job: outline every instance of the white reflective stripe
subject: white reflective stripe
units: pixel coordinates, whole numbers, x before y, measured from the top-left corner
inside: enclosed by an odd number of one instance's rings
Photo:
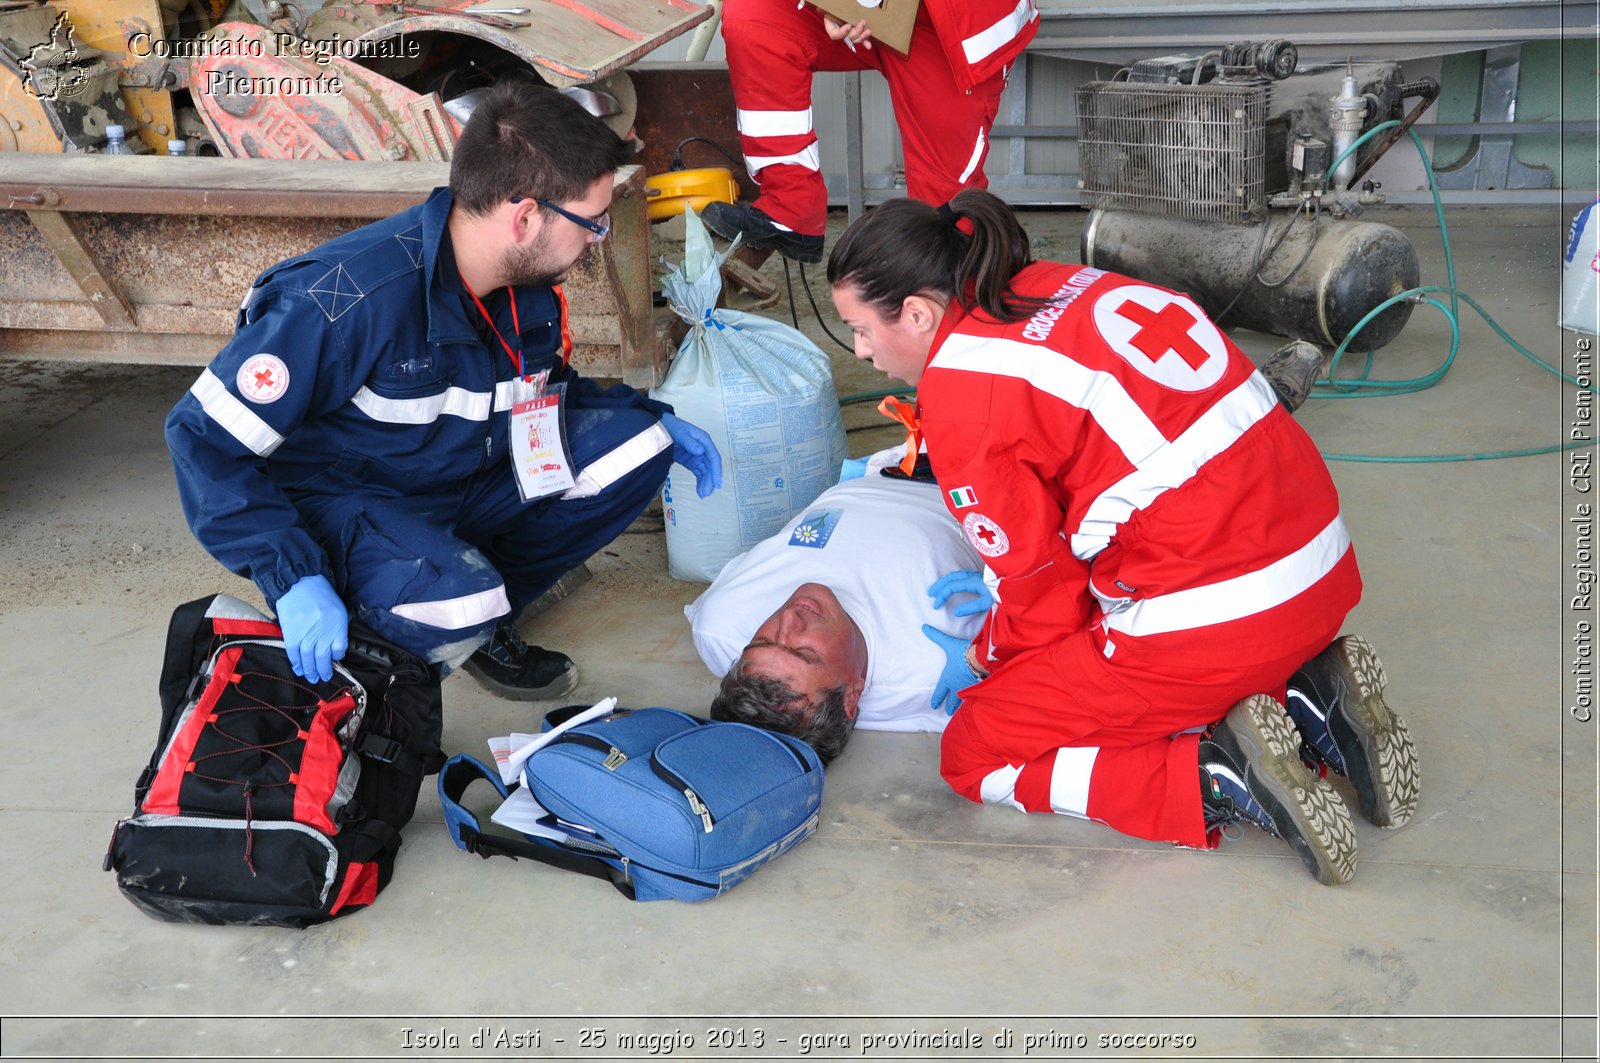
[[[984,154],[986,142],[984,130],[979,128],[973,151],[968,162],[958,178],[958,183],[965,184],[977,167]]]
[[[1087,819],[1087,801],[1093,768],[1098,752],[1098,747],[1064,747],[1057,750],[1052,770],[1049,801],[1053,812]]]
[[[491,395],[486,392],[476,392],[454,387],[433,395],[404,399],[381,396],[363,386],[350,401],[374,420],[389,423],[414,425],[431,424],[444,414],[476,421],[487,421],[491,411]]]
[[[494,412],[500,412],[508,410],[515,404],[518,393],[524,385],[520,378],[498,382],[495,386],[493,408]]]
[[[190,389],[206,413],[240,443],[261,457],[268,457],[284,442],[284,438],[229,391],[224,383],[208,367],[197,379]]]
[[[963,40],[962,47],[969,64],[976,65],[1003,47],[1016,37],[1034,17],[1036,10],[1033,0],[1020,0],[1012,11],[990,26]]]
[[[664,427],[658,422],[587,465],[577,478],[573,487],[562,495],[561,499],[576,499],[592,497],[673,445],[671,437]]]
[[[736,121],[739,134],[751,137],[770,137],[807,134],[813,131],[813,112],[811,108],[801,110],[752,110],[738,109]]]
[[[1134,512],[1148,507],[1164,492],[1187,483],[1205,463],[1229,448],[1247,431],[1279,405],[1276,395],[1259,373],[1252,373],[1243,384],[1210,408],[1181,435],[1149,456],[1121,480],[1105,488],[1090,504],[1069,542],[1073,555],[1085,561],[1102,551]]]
[[[1141,636],[1194,629],[1259,614],[1293,599],[1328,574],[1350,548],[1350,540],[1342,516],[1336,516],[1322,531],[1302,547],[1263,568],[1219,582],[1125,604],[1105,616],[1106,629]]]
[[[504,586],[500,585],[488,590],[451,599],[396,604],[389,611],[395,615],[414,622],[446,630],[456,630],[479,626],[509,613],[510,607]]]
[[[778,156],[745,156],[746,167],[752,177],[761,170],[771,165],[788,164],[798,165],[814,171],[820,171],[820,158],[818,146],[814,143],[801,151],[790,155]]]
[[[931,366],[1022,379],[1034,387],[1088,413],[1133,466],[1138,466],[1145,458],[1168,444],[1165,438],[1112,374],[1091,370],[1067,356],[1044,346],[1018,341],[955,334],[948,338],[932,361]]]
[[[980,795],[983,802],[990,804],[1008,804],[1022,811],[1027,811],[1014,797],[1015,784],[1022,770],[1020,766],[1007,765],[993,771],[984,777],[980,785]]]

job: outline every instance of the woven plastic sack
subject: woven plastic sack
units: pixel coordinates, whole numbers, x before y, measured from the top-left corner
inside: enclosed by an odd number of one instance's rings
[[[1600,209],[1600,199],[1581,210],[1572,223],[1564,259],[1560,326],[1566,329],[1591,334],[1600,334]]]
[[[693,476],[674,465],[663,489],[669,572],[676,579],[710,582],[728,561],[778,529],[836,481],[847,444],[828,356],[798,330],[762,316],[715,307],[722,284],[720,265],[733,248],[719,255],[697,213],[685,212],[685,263],[670,270],[663,290],[673,309],[691,326],[662,385],[651,396],[672,405],[679,416],[708,432],[723,458],[724,487],[706,500],[696,496]]]

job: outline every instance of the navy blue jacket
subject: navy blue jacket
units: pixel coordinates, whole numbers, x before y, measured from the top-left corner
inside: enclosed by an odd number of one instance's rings
[[[363,493],[381,497],[462,494],[467,480],[486,470],[512,477],[508,448],[510,383],[518,375],[513,361],[483,324],[456,267],[446,226],[452,198],[447,188],[438,188],[426,202],[385,220],[358,229],[269,269],[258,278],[239,310],[236,333],[170,413],[165,429],[185,513],[197,540],[229,570],[254,580],[270,604],[306,575],[321,573],[341,585],[296,512],[295,500],[309,495]],[[562,307],[554,290],[515,288],[525,373],[550,368],[550,380],[568,384],[568,407],[636,407],[659,413],[671,408],[621,384],[606,390],[562,364]],[[501,335],[516,349],[509,290],[502,288],[482,298]]]

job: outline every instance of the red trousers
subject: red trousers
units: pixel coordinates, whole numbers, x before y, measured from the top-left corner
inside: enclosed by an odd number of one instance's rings
[[[925,7],[920,9],[908,54],[901,54],[881,44],[852,51],[844,43],[828,39],[818,10],[797,8],[795,0],[727,0],[722,29],[746,167],[761,188],[754,205],[782,225],[805,235],[821,235],[825,228],[827,197],[811,114],[813,72],[877,70],[886,77],[900,134],[909,195],[933,204],[943,203],[965,187],[988,187],[983,165],[1005,77],[998,73],[967,93],[959,89]]]
[[[1214,640],[1216,666],[1173,666],[1154,639],[1146,645],[1121,640],[1108,660],[1096,630],[1082,629],[1058,643],[1024,652],[966,691],[942,738],[941,774],[957,792],[974,801],[1007,804],[1029,812],[1057,812],[1100,821],[1128,835],[1200,848],[1211,846],[1203,821],[1198,761],[1199,730],[1222,718],[1236,701],[1259,692],[1283,700],[1287,678],[1335,638],[1345,614],[1329,615],[1325,632],[1294,645],[1243,648],[1226,633],[1227,625],[1178,634],[1191,646]],[[1342,564],[1354,571],[1353,553]]]

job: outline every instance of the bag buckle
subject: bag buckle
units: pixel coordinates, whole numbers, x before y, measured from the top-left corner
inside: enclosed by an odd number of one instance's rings
[[[389,737],[368,732],[357,744],[357,750],[360,755],[384,763],[394,763],[404,749],[399,742]]]

